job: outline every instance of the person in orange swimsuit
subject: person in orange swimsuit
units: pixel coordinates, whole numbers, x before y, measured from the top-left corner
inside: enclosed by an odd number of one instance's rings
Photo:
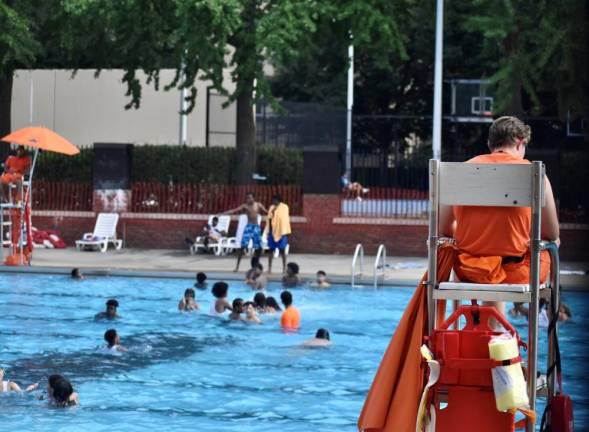
[[[297,331],[300,327],[300,313],[296,307],[292,305],[293,301],[292,294],[288,291],[285,290],[280,294],[281,300],[285,307],[285,309],[281,317],[281,324],[282,328],[288,331]]]
[[[455,206],[440,208],[440,231],[442,235],[453,237],[459,250],[454,266],[454,270],[459,280],[477,283],[529,283],[530,261],[529,247],[531,222],[531,209],[523,207],[501,207]],[[528,160],[524,159],[526,149],[531,137],[530,127],[517,118],[505,116],[494,121],[489,130],[488,145],[491,153],[472,158],[466,163],[493,164],[530,164]],[[545,176],[545,205],[542,209],[541,220],[541,238],[546,240],[559,242],[559,226],[555,202],[550,182]],[[541,265],[540,278],[543,282],[548,274],[550,262],[547,250],[541,253]],[[493,304],[504,313],[504,304]]]
[[[12,183],[17,184],[22,182],[24,175],[28,174],[32,164],[31,159],[28,155],[24,147],[25,146],[19,146],[16,151],[16,156],[12,155],[7,158],[4,165],[4,172],[0,178],[2,185],[2,198],[5,202],[9,196],[9,192],[8,185]]]

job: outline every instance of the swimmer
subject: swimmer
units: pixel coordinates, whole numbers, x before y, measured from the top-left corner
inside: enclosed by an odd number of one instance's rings
[[[109,329],[104,333],[104,338],[107,343],[106,349],[111,352],[125,352],[128,350],[120,344],[120,337],[115,329]]]
[[[94,320],[108,319],[113,319],[122,318],[117,314],[117,309],[119,305],[118,301],[115,299],[109,299],[106,303],[106,312],[101,312],[95,315]]]
[[[332,285],[327,281],[326,273],[322,270],[319,270],[316,274],[316,281],[311,284],[311,287],[320,288],[328,288]]]
[[[79,399],[78,395],[74,390],[70,382],[61,375],[52,375],[48,377],[47,394],[49,403],[62,407],[73,406],[79,406]]]
[[[246,272],[245,277],[246,283],[253,278],[254,273],[255,273],[260,260],[260,256],[255,255],[251,258],[250,265],[250,269]]]
[[[12,381],[8,380],[4,380],[6,373],[5,369],[0,368],[0,393],[17,392],[22,392],[20,386],[16,383]],[[36,389],[38,387],[38,383],[28,386],[24,391],[29,392]]]
[[[242,321],[244,320],[241,314],[243,311],[243,303],[244,305],[243,299],[239,298],[235,298],[232,303],[232,311],[229,315],[229,319],[232,320],[238,321]]]
[[[249,301],[244,303],[245,319],[246,322],[251,323],[257,324],[261,324],[262,322],[258,316],[257,316],[255,304]]]
[[[81,280],[85,279],[84,275],[81,272],[79,268],[73,268],[71,272],[71,278],[74,279]]]
[[[184,297],[180,301],[177,308],[181,311],[195,311],[199,309],[199,306],[195,299],[195,291],[191,288],[187,288],[184,293]]]
[[[510,316],[515,317],[519,316],[523,316],[528,317],[529,310],[528,309],[524,304],[524,303],[519,302],[515,302],[513,303],[513,307],[509,312]]]
[[[558,311],[559,317],[559,321],[567,321],[571,319],[572,317],[572,313],[570,308],[567,304],[563,303],[561,303],[559,307],[559,313]]]
[[[258,290],[262,290],[266,288],[267,284],[267,279],[263,272],[263,268],[262,264],[258,262],[248,273],[249,279],[246,280],[246,284],[250,285],[253,289]]]
[[[263,293],[259,292],[254,295],[253,301],[255,308],[258,313],[266,313],[267,301],[266,297]]]
[[[285,307],[285,309],[281,317],[281,326],[286,330],[297,330],[300,326],[300,313],[296,307],[292,305],[293,301],[292,294],[288,291],[284,290],[281,294],[281,300]]]
[[[227,283],[221,281],[215,283],[212,288],[212,293],[216,299],[212,304],[208,315],[219,317],[223,317],[226,310],[233,311],[231,306],[226,299],[228,291],[228,287]]]
[[[194,285],[195,288],[200,289],[207,289],[207,281],[206,283],[207,278],[206,274],[202,272],[200,272],[196,274],[196,282]]]
[[[329,331],[323,328],[317,330],[315,337],[304,342],[303,345],[305,347],[327,347],[333,344],[331,343]]]
[[[299,272],[299,268],[298,264],[293,262],[288,262],[286,269],[286,275],[283,276],[282,281],[283,286],[288,287],[296,287],[302,283],[300,278],[298,274]]]
[[[270,296],[266,298],[266,313],[275,313],[282,310],[282,309],[274,297]]]

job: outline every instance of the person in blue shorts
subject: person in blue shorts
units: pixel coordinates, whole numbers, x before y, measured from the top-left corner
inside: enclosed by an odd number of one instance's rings
[[[268,221],[267,225],[268,233],[268,246],[270,250],[268,266],[268,273],[271,273],[274,252],[277,248],[282,258],[283,270],[284,274],[286,271],[286,256],[288,253],[288,238],[291,232],[289,209],[288,205],[283,202],[280,195],[274,195],[272,198],[272,204],[268,212]]]
[[[247,192],[245,203],[234,209],[228,211],[224,213],[226,215],[238,213],[245,213],[248,218],[248,223],[244,230],[241,242],[241,247],[234,272],[238,271],[241,260],[245,252],[248,248],[251,239],[256,256],[260,256],[262,251],[261,240],[261,229],[258,220],[261,212],[267,214],[268,210],[260,203],[256,201],[252,192]]]

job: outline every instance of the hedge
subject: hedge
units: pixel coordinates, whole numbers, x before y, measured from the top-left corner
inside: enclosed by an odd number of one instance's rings
[[[236,152],[234,148],[211,148],[170,145],[145,145],[134,147],[132,159],[132,181],[169,183],[170,179],[175,183],[185,183],[232,184]],[[49,152],[40,153],[36,169],[35,179],[49,181],[92,182],[93,175],[94,153],[92,148],[83,148],[79,155],[71,157]],[[260,146],[257,150],[257,173],[267,177],[266,184],[302,184],[303,172],[303,156],[301,151],[281,148]]]

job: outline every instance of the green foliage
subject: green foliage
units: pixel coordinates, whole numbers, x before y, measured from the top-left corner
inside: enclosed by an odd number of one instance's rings
[[[79,154],[74,156],[68,156],[51,152],[40,152],[36,164],[34,175],[36,180],[59,181],[86,183],[91,183],[93,179],[94,152],[92,148],[81,148]]]
[[[35,59],[41,48],[41,46],[35,38],[30,19],[4,3],[0,1],[0,28],[2,29],[0,33],[0,74],[11,78],[14,69],[18,67],[31,67]]]
[[[170,145],[144,145],[134,147],[132,155],[132,181],[167,183],[171,180],[175,183],[233,184],[235,180],[232,169],[236,156],[236,148],[211,148]],[[35,179],[40,180],[91,183],[93,179],[94,152],[92,148],[83,148],[79,155],[72,157],[50,152],[40,152],[35,171]],[[269,147],[261,147],[258,153],[257,167],[260,174],[268,177],[267,184],[302,184],[303,170],[303,158],[302,151]]]

